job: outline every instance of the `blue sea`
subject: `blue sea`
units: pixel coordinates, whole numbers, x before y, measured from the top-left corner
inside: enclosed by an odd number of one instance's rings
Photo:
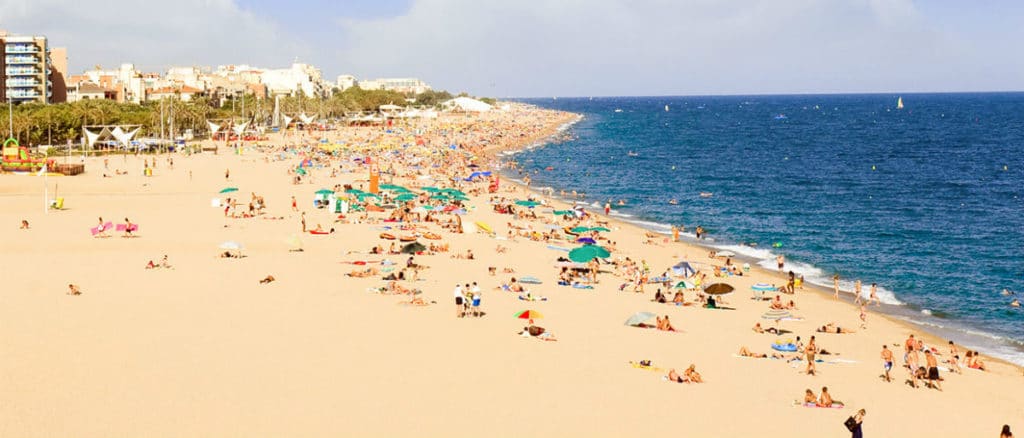
[[[671,224],[683,224],[689,234],[700,224],[710,235],[702,244],[732,250],[753,263],[774,269],[775,254],[784,254],[788,265],[811,282],[831,287],[832,274],[840,274],[843,288],[851,291],[855,279],[863,280],[865,293],[877,281],[886,312],[993,355],[1024,365],[1024,309],[1009,307],[1012,298],[999,294],[1004,289],[1024,293],[1024,93],[988,93],[984,94],[903,94],[904,109],[897,109],[898,95],[806,95],[782,96],[561,98],[523,100],[538,106],[574,112],[584,116],[553,143],[541,144],[508,156],[530,174],[535,188],[586,192],[586,202],[596,208],[609,199],[627,201],[613,214],[656,231],[667,233]]]

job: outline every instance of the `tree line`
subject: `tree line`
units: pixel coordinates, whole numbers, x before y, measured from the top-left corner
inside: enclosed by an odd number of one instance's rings
[[[5,105],[0,113],[5,123],[9,120],[11,135],[24,146],[45,144],[62,145],[70,141],[77,144],[80,140],[83,126],[98,125],[138,125],[141,129],[137,137],[157,137],[162,135],[169,138],[190,129],[195,133],[208,132],[207,121],[223,120],[250,121],[267,125],[273,120],[274,98],[258,99],[251,95],[215,99],[204,96],[197,96],[187,102],[178,98],[168,98],[161,101],[148,101],[141,104],[121,103],[109,100],[84,100],[71,103],[51,104],[26,103],[14,106],[12,115]],[[282,114],[293,115],[303,113],[324,119],[333,120],[355,112],[374,111],[381,105],[392,104],[401,106],[434,107],[454,96],[445,91],[430,91],[414,96],[386,90],[364,90],[354,87],[343,91],[337,90],[329,98],[282,97],[279,104]]]

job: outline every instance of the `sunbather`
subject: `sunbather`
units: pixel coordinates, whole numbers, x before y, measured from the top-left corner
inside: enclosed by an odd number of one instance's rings
[[[766,329],[762,328],[761,324],[758,321],[753,328],[753,330],[757,333],[762,334],[767,332],[768,333],[776,334],[776,336],[779,332],[778,329],[774,327],[770,327]]]
[[[855,333],[855,331],[850,329],[844,328],[838,326],[834,323],[829,323],[819,328],[815,331],[822,333],[844,334]]]
[[[703,383],[702,377],[695,369],[695,365],[691,364],[684,373],[684,375],[690,382],[697,383]]]
[[[267,275],[265,278],[259,281],[259,284],[268,284],[276,280],[272,275]]]
[[[675,368],[670,369],[666,377],[670,382],[683,383],[689,383],[689,381],[685,378],[676,372]]]
[[[80,289],[77,285],[71,284],[69,284],[69,290],[68,295],[80,295],[82,294]]]

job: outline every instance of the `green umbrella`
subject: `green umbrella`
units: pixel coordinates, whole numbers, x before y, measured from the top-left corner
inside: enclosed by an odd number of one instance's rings
[[[409,193],[405,193],[394,197],[395,200],[400,201],[408,201],[413,200],[417,198],[417,195]]]
[[[610,256],[610,252],[605,248],[595,245],[587,245],[585,246],[576,248],[570,251],[568,255],[569,259],[578,263],[585,263],[595,258],[606,258]]]
[[[238,191],[238,188],[234,187],[228,187],[223,189],[218,193],[224,194],[227,193],[235,192]]]
[[[577,226],[579,227],[575,227],[570,230],[573,233],[585,233],[591,231],[591,228],[582,226]]]
[[[325,189],[320,189],[315,192],[316,195],[329,195],[334,194],[334,191],[333,190]]]
[[[597,227],[591,227],[590,230],[591,231],[606,232],[610,232],[611,230],[605,227],[599,227],[601,226]]]
[[[553,209],[552,214],[559,216],[569,215],[575,213],[571,210],[554,210]]]
[[[689,281],[684,280],[679,282],[674,286],[674,287],[678,289],[693,289],[697,287],[695,284]]]
[[[352,193],[357,194],[361,194],[366,193],[361,190],[357,189],[352,188],[354,189],[349,189],[345,190],[345,193],[352,194]]]
[[[426,192],[435,193],[441,192],[441,189],[439,189],[436,187],[423,187],[422,190]]]
[[[465,196],[456,195],[451,197],[452,200],[464,201],[468,201],[471,199]]]
[[[542,204],[538,202],[530,200],[519,200],[521,201],[516,201],[515,204],[521,206],[533,208]]]
[[[306,175],[307,173],[307,171],[301,167],[296,169],[296,173],[300,175]]]

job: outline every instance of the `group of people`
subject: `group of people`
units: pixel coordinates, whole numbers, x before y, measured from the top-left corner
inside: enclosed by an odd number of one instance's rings
[[[456,316],[461,319],[467,315],[478,317],[485,315],[480,308],[482,297],[482,293],[481,289],[475,281],[471,284],[465,284],[457,283],[453,292],[456,308]]]

